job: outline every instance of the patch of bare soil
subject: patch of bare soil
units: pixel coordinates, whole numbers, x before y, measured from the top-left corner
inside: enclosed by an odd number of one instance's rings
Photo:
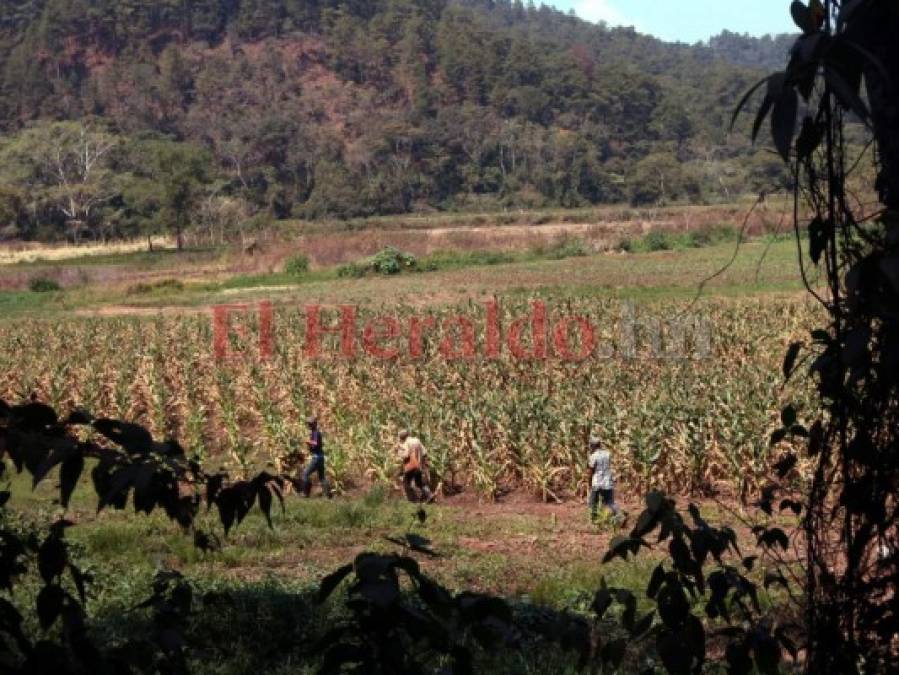
[[[75,310],[74,314],[78,316],[93,317],[114,317],[127,316],[144,317],[193,315],[200,313],[211,313],[210,307],[176,306],[142,307],[125,305],[110,305],[96,308]]]

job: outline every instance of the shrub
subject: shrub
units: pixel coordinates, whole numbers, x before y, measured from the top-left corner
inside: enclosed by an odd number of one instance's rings
[[[431,272],[443,269],[477,266],[490,266],[510,263],[515,261],[516,257],[512,253],[501,251],[472,251],[468,252],[450,251],[438,252],[419,262],[415,265],[415,270],[419,272]]]
[[[304,276],[309,270],[309,258],[304,255],[297,255],[289,258],[285,263],[284,272],[289,275],[294,276]]]
[[[359,263],[350,263],[345,265],[340,266],[337,271],[338,277],[347,278],[360,278],[366,276],[367,269]]]
[[[34,277],[29,284],[29,289],[33,292],[40,293],[61,291],[61,287],[57,281],[44,277]]]
[[[387,276],[399,274],[404,271],[417,270],[417,260],[413,255],[392,247],[387,247],[373,256],[338,268],[338,277],[362,277],[369,273],[373,273]]]
[[[670,250],[674,247],[674,243],[670,234],[661,230],[653,230],[644,237],[643,243],[646,250],[651,251],[659,251]]]
[[[694,230],[686,233],[683,238],[684,245],[688,248],[700,248],[710,245],[712,241],[710,234],[705,231],[698,231]]]
[[[174,279],[167,279],[152,283],[138,283],[127,288],[127,295],[144,295],[156,292],[171,291],[180,291],[184,289],[184,285],[181,281]]]
[[[434,272],[440,270],[440,263],[436,260],[432,259],[428,260],[417,266],[416,270],[420,272]]]
[[[615,250],[626,253],[630,253],[634,252],[635,248],[634,242],[630,238],[624,237],[615,245]]]
[[[472,265],[486,265],[490,266],[514,262],[515,258],[511,253],[498,251],[479,251],[471,253],[469,257]]]
[[[573,257],[582,257],[588,255],[588,249],[584,242],[576,238],[563,237],[550,246],[544,253],[545,257],[554,260],[560,260]]]
[[[615,249],[626,252],[645,252],[670,250],[678,248],[699,248],[710,246],[729,241],[734,241],[737,237],[737,231],[730,225],[706,225],[697,229],[677,234],[659,229],[653,230],[641,238],[634,240],[624,237],[617,245]]]
[[[377,254],[371,260],[371,266],[373,271],[379,274],[388,275],[393,275],[401,272],[405,269],[414,269],[417,263],[416,258],[412,255],[401,251],[393,247],[387,247]]]
[[[732,241],[736,239],[737,233],[733,227],[726,225],[718,225],[716,226],[705,226],[699,229],[688,232],[684,238],[685,246],[695,248],[708,246],[727,241]]]

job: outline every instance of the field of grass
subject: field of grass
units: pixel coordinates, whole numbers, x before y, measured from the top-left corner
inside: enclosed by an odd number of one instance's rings
[[[179,569],[194,579],[260,583],[277,579],[307,586],[364,550],[388,552],[402,550],[387,537],[399,538],[410,531],[429,538],[438,557],[423,557],[422,564],[427,573],[448,586],[527,597],[557,608],[573,606],[596,588],[600,572],[597,564],[617,530],[613,525],[592,525],[583,500],[561,505],[543,505],[516,498],[500,504],[483,503],[460,495],[428,510],[429,519],[421,525],[415,517],[417,506],[403,501],[398,480],[330,500],[321,499],[317,487],[309,500],[293,493],[286,496],[284,510],[273,513],[274,528],[256,511],[223,542],[220,550],[203,553],[195,548],[191,539],[161,514],[148,517],[125,512],[96,512],[96,499],[89,496],[89,480],[78,487],[66,516],[77,523],[70,536],[83,552],[83,559],[99,566],[113,565],[146,582],[160,568]],[[16,476],[11,486],[14,496],[10,506],[41,519],[54,515],[55,484],[49,480],[34,491],[24,477]],[[638,582],[646,575],[648,562],[633,569],[617,562],[604,570],[615,583]],[[200,525],[208,531],[220,531],[216,512],[201,517]],[[622,504],[633,512],[642,507],[637,495],[622,493]],[[551,589],[566,586],[567,593],[556,596]],[[713,517],[718,511],[711,501],[706,506]],[[115,582],[115,570],[101,586]]]
[[[156,572],[178,569],[194,588],[194,613],[184,629],[191,672],[237,675],[263,667],[276,673],[315,672],[314,646],[344,617],[341,595],[320,606],[314,596],[319,580],[363,551],[407,554],[417,558],[424,573],[448,588],[499,594],[508,599],[518,620],[527,623],[554,611],[590,616],[592,599],[602,580],[614,587],[640,589],[646,585],[662,553],[646,553],[636,560],[600,563],[617,528],[610,524],[591,524],[583,504],[539,505],[514,498],[495,506],[455,497],[430,508],[424,524],[416,516],[416,508],[398,499],[397,491],[383,485],[333,501],[289,495],[270,529],[258,513],[253,514],[214,550],[203,553],[193,546],[192,539],[161,515],[139,516],[126,511],[97,514],[85,483],[77,489],[66,515],[74,524],[67,537],[79,564],[91,577],[87,602],[93,636],[107,645],[153,633],[151,613],[139,606],[151,593]],[[575,657],[537,642],[480,655],[477,672],[538,673],[578,672]],[[22,523],[45,524],[61,512],[52,506],[55,488],[49,480],[32,492],[22,476],[12,479],[13,501],[9,504]],[[411,532],[428,540],[432,555],[412,554],[393,542]],[[704,516],[712,523],[731,517],[724,506],[701,501]],[[641,507],[635,495],[622,492],[622,505],[633,514]],[[207,531],[216,531],[217,514],[202,515],[198,524]],[[605,635],[614,633],[620,612],[612,611],[602,629]],[[741,545],[749,551],[752,537],[744,527],[737,530]],[[641,601],[641,614],[649,608]]]
[[[683,221],[689,229],[710,222],[729,222],[741,219],[752,206],[754,198],[748,196],[740,201],[728,204],[676,206],[640,208],[623,205],[612,205],[578,208],[557,208],[472,212],[452,212],[381,216],[338,221],[288,222],[282,227],[286,230],[308,232],[343,230],[353,231],[372,230],[427,230],[436,228],[530,226],[557,223],[579,224],[590,223],[623,223],[638,224],[648,222],[660,223]],[[783,208],[785,203],[783,196],[776,195],[771,197],[765,207],[773,212]]]
[[[657,298],[692,299],[701,291],[707,296],[746,296],[775,293],[797,294],[803,288],[796,267],[795,242],[779,239],[744,242],[734,258],[736,242],[725,242],[705,247],[629,253],[615,252],[559,255],[556,248],[507,253],[439,252],[421,259],[418,271],[393,277],[370,276],[359,279],[339,277],[337,267],[316,268],[300,276],[281,273],[207,275],[195,253],[179,259],[186,267],[180,271],[158,264],[152,272],[142,273],[138,259],[116,265],[131,270],[129,279],[108,285],[97,281],[55,292],[37,293],[25,289],[0,291],[0,322],[28,318],[64,317],[79,314],[133,313],[164,308],[202,309],[219,303],[250,302],[264,298],[287,304],[301,302],[377,304],[392,303],[441,306],[499,294],[517,296],[540,295],[645,299]]]
[[[106,247],[5,244],[0,249],[0,304],[8,308],[5,317],[31,312],[41,314],[141,300],[135,290],[175,279],[184,284],[187,292],[174,299],[181,304],[202,302],[217,291],[256,286],[290,286],[317,281],[333,281],[340,267],[352,264],[390,246],[417,256],[420,270],[431,272],[513,262],[522,263],[622,250],[635,252],[714,245],[734,238],[750,205],[738,204],[728,206],[645,209],[610,208],[567,211],[511,212],[507,214],[452,214],[338,223],[279,223],[277,227],[229,244],[196,239],[180,254],[170,244],[146,251],[144,242],[127,242]],[[753,238],[782,230],[782,207],[773,201],[753,211],[745,226]],[[58,284],[65,292],[49,298],[31,297],[27,290],[42,279]],[[284,274],[289,261],[299,256],[308,260],[311,272],[301,275]]]
[[[111,258],[115,256],[124,257],[137,252],[142,252],[148,248],[148,241],[144,239],[130,241],[75,245],[71,244],[27,244],[23,243],[4,246],[0,250],[0,265],[19,265],[57,263],[61,264],[72,260],[85,262],[93,258]],[[153,237],[154,248],[161,251],[174,249],[174,241],[167,237]]]

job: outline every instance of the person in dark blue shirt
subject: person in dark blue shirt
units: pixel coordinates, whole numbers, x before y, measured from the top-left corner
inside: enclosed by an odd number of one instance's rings
[[[312,475],[317,473],[325,496],[332,498],[325,470],[325,457],[322,432],[318,429],[318,421],[314,416],[307,419],[307,425],[309,429],[309,437],[306,442],[310,453],[310,461],[303,474],[303,490],[306,497],[310,497]]]

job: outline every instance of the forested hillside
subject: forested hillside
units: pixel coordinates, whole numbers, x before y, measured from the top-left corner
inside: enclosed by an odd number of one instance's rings
[[[773,36],[768,35],[758,38],[725,30],[720,34],[712,37],[709,41],[708,45],[713,54],[717,57],[737,65],[759,68],[769,72],[778,70],[782,70],[789,57],[790,51],[796,39],[796,35],[784,34]]]
[[[705,47],[667,44],[631,31],[593,25],[552,9],[504,0],[6,0],[0,2],[0,126],[0,222],[5,236],[126,235],[165,228],[180,229],[204,218],[246,223],[254,218],[343,217],[437,209],[569,206],[626,201],[639,204],[725,199],[768,188],[782,179],[779,161],[748,146],[742,131],[729,140],[726,127],[737,99],[758,77],[758,71],[738,64],[768,65],[779,42],[758,43],[729,34]]]

